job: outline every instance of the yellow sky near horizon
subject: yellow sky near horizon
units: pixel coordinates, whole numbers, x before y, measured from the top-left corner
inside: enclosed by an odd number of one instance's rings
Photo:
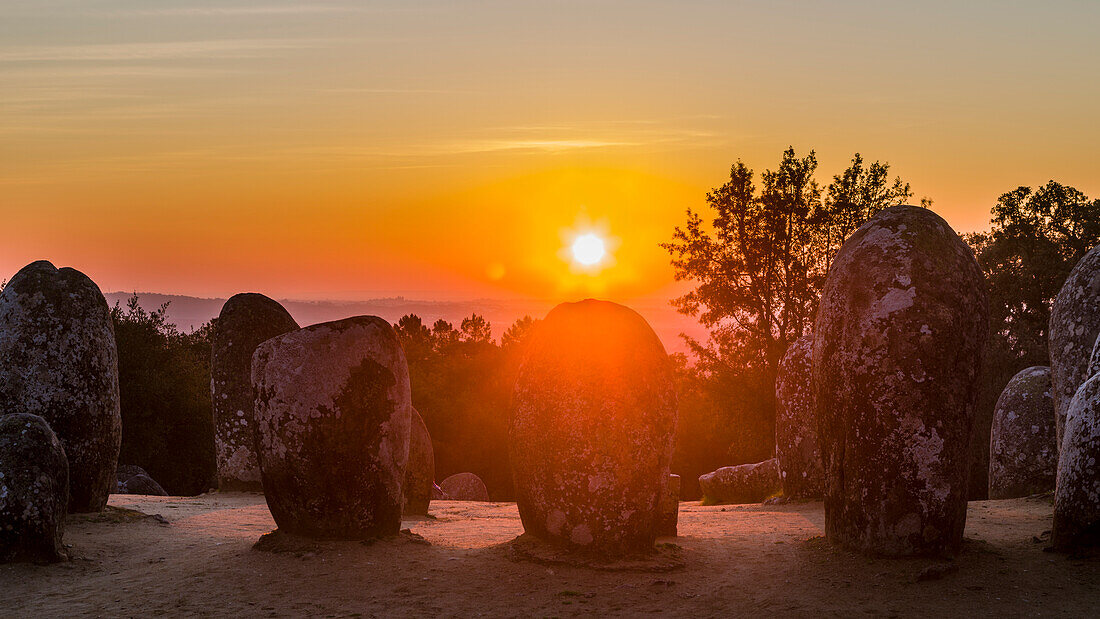
[[[998,194],[1054,179],[1100,195],[1095,108],[1100,90],[1099,4],[1083,2],[1024,3],[780,2],[421,2],[202,2],[129,0],[0,2],[0,211],[6,235],[0,247],[0,271],[9,274],[38,257],[83,269],[106,290],[140,290],[215,297],[253,289],[279,297],[356,299],[398,294],[419,298],[521,297],[558,300],[594,295],[624,300],[675,294],[667,255],[658,246],[740,158],[758,171],[775,165],[784,147],[818,151],[823,186],[855,153],[886,162],[959,231],[983,229]],[[598,222],[618,241],[613,263],[595,276],[573,272],[559,254],[563,233],[583,221]]]

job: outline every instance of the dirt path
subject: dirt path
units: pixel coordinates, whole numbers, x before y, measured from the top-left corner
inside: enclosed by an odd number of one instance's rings
[[[408,538],[374,543],[327,543],[307,551],[276,554],[251,550],[252,543],[275,526],[260,494],[215,494],[192,498],[112,496],[109,505],[164,517],[144,518],[121,512],[70,518],[65,539],[75,560],[51,566],[0,565],[0,615],[33,617],[90,615],[143,616],[160,613],[205,616],[501,616],[643,615],[726,616],[733,614],[815,616],[889,615],[988,616],[1088,616],[1100,609],[1100,560],[1075,560],[1042,552],[1044,544],[1031,539],[1049,528],[1051,510],[1049,498],[970,503],[966,551],[940,579],[917,582],[922,569],[945,565],[931,560],[873,560],[834,549],[822,541],[823,515],[821,503],[766,506],[701,507],[698,503],[681,503],[680,537],[659,540],[680,545],[684,568],[667,573],[613,572],[512,560],[509,542],[523,531],[514,504],[433,502],[430,518],[410,519],[403,524],[430,543]]]

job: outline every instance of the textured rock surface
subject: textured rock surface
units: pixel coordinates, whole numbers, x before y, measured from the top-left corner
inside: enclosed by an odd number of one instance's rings
[[[361,539],[399,533],[403,483],[408,453],[412,408],[408,372],[404,354],[390,324],[381,318],[364,316],[310,326],[266,341],[255,350],[251,380],[255,390],[255,429],[265,495],[274,520],[285,533],[323,539]]]
[[[1051,544],[1059,551],[1072,551],[1100,546],[1100,375],[1092,377],[1081,386],[1067,407],[1063,441],[1058,465]]]
[[[1055,424],[1050,369],[1044,366],[1036,366],[1022,370],[1009,381],[996,404],[990,440],[989,499],[1015,498],[1053,490],[1057,468],[1058,450],[1055,440]]]
[[[1088,377],[1086,373],[1092,351],[1100,330],[1100,245],[1089,251],[1073,269],[1053,302],[1049,326],[1049,345],[1056,420],[1057,442],[1061,445],[1066,411],[1078,388]]]
[[[164,496],[169,495],[143,468],[133,465],[119,465],[117,469],[117,488],[115,494],[130,494]]]
[[[906,206],[885,209],[855,232],[838,253],[827,278],[815,327],[813,386],[825,472],[826,535],[829,540],[866,553],[886,555],[955,554],[960,548],[966,513],[969,446],[988,320],[984,278],[971,250],[941,218],[928,209]]]
[[[215,324],[212,340],[211,367],[211,392],[215,433],[215,446],[219,488],[223,490],[262,490],[261,477],[255,449],[255,439],[252,425],[253,399],[251,380],[252,356],[257,346],[268,339],[298,329],[297,323],[279,303],[261,294],[244,293],[233,296],[225,303]]]
[[[808,334],[798,339],[790,345],[779,365],[776,383],[776,451],[784,495],[795,498],[818,498],[822,496],[824,483],[816,415],[813,406],[811,379],[813,336]]]
[[[676,536],[678,519],[681,483],[681,479],[679,475],[673,474],[669,476],[668,484],[660,502],[660,523],[658,529],[658,536]]]
[[[102,509],[115,485],[116,468],[121,439],[117,352],[113,327],[106,302],[97,285],[79,271],[69,268],[57,269],[47,261],[37,261],[23,268],[12,278],[0,296],[0,411],[29,413],[42,416],[63,443],[69,465],[69,511],[74,512],[94,512]]]
[[[64,556],[62,543],[63,527],[68,497],[68,464],[61,442],[41,416],[22,413],[0,416],[0,563],[18,561],[45,563],[61,560]]]
[[[1099,335],[1093,347],[1086,373],[1087,379],[1100,373],[1100,337]]]
[[[724,467],[698,477],[702,496],[703,505],[758,503],[783,491],[778,460],[773,458],[762,462]]]
[[[439,486],[442,493],[447,500],[478,501],[490,501],[487,488],[482,480],[475,473],[463,472],[452,475],[443,480]]]
[[[525,531],[552,544],[609,555],[651,549],[660,524],[659,503],[667,483],[677,411],[671,364],[659,339],[641,316],[624,306],[602,301],[589,300],[556,306],[530,337],[514,391],[510,428],[510,450],[517,503]]]
[[[410,434],[409,453],[403,489],[405,499],[403,511],[405,515],[426,515],[428,511],[434,485],[435,468],[434,453],[430,435],[421,415],[413,408]]]

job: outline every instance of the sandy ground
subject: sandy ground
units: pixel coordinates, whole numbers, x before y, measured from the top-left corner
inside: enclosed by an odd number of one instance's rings
[[[326,542],[311,550],[283,553],[253,551],[252,543],[275,526],[261,494],[208,494],[196,498],[111,496],[110,506],[163,516],[155,519],[113,509],[101,515],[69,517],[65,539],[73,560],[49,566],[0,565],[0,616],[144,616],[160,614],[199,616],[527,616],[628,615],[728,616],[732,614],[795,616],[911,615],[962,616],[1086,616],[1100,613],[1100,559],[1072,559],[1043,552],[1045,543],[1032,539],[1050,528],[1050,499],[973,502],[969,508],[966,551],[952,564],[925,559],[870,559],[833,548],[823,541],[823,513],[821,503],[704,507],[696,503],[681,503],[679,537],[658,540],[676,545],[684,566],[671,572],[599,571],[590,568],[540,564],[515,558],[509,542],[523,532],[514,503],[432,502],[431,517],[406,520],[404,524],[428,543],[409,537],[366,545],[354,542]],[[938,580],[917,581],[922,569],[952,565]]]

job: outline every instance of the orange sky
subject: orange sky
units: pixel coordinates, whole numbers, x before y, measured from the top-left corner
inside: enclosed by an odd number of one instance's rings
[[[1087,2],[1007,3],[796,2],[466,2],[231,2],[46,0],[5,4],[0,31],[0,208],[5,235],[0,248],[0,272],[9,274],[38,257],[83,269],[106,290],[143,290],[214,297],[255,289],[278,297],[355,299],[390,295],[442,299],[520,297],[557,300],[594,295],[625,300],[674,294],[667,255],[657,246],[739,157],[758,170],[774,165],[785,146],[818,150],[823,185],[856,151],[886,161],[960,231],[984,228],[995,197],[1020,185],[1055,179],[1100,196],[1096,102],[1100,100],[1100,3]],[[613,263],[597,275],[575,273],[559,255],[564,232],[586,221],[602,225],[618,241]]]

